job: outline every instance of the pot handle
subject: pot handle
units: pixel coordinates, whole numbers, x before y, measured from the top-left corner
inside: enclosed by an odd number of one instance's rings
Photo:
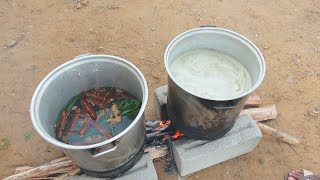
[[[117,149],[117,145],[118,143],[113,142],[112,145],[113,143],[114,147],[105,151],[93,154],[94,153],[91,153],[92,157],[96,158],[105,154],[115,151]]]
[[[212,106],[213,109],[218,110],[225,110],[232,109],[236,108],[236,105],[232,105],[234,106]]]
[[[200,99],[200,101],[204,107],[205,106],[207,109],[212,110],[226,110],[233,109],[237,108],[238,104],[239,104],[237,100],[231,100],[226,102],[220,103],[219,102],[219,106],[216,101],[213,101],[204,99]]]

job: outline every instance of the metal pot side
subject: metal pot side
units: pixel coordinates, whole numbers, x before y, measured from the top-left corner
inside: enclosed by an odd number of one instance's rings
[[[80,167],[89,171],[100,172],[109,171],[121,166],[127,162],[144,146],[145,136],[145,126],[144,111],[146,106],[148,95],[148,90],[146,80],[138,68],[131,63],[121,58],[108,55],[83,55],[74,58],[74,59],[63,64],[52,71],[44,78],[38,86],[32,98],[30,110],[31,119],[35,129],[43,138],[52,144],[60,148]],[[128,128],[119,134],[111,139],[97,144],[82,146],[76,146],[63,143],[55,139],[54,125],[56,120],[57,114],[70,98],[86,90],[97,87],[113,87],[115,86],[124,89],[142,100],[142,106],[137,116]]]
[[[243,107],[248,95],[260,85],[265,75],[265,64],[264,59],[261,53],[255,45],[247,39],[239,34],[232,31],[220,28],[210,27],[202,27],[189,30],[179,35],[171,41],[165,52],[164,59],[165,65],[168,75],[168,103],[167,108],[169,119],[171,119],[174,126],[188,137],[196,139],[204,139],[213,140],[221,137],[230,130]],[[209,48],[221,51],[234,57],[247,69],[251,76],[253,87],[241,95],[228,98],[222,98],[208,99],[200,97],[185,90],[183,87],[179,86],[179,82],[175,81],[174,77],[171,75],[170,68],[171,63],[180,55],[191,50],[202,48]]]

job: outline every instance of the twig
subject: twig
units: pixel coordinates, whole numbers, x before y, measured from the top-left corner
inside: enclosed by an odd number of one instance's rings
[[[278,138],[277,141],[282,151],[283,153],[284,151]]]
[[[261,123],[257,122],[256,122],[258,126],[260,129],[261,130],[265,133],[283,141],[289,144],[296,145],[296,144],[300,144],[301,140],[297,138],[280,131],[277,130]]]

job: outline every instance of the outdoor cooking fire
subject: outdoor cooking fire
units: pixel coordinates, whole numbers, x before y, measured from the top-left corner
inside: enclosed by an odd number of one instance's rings
[[[164,121],[159,121],[151,122],[149,121],[145,124],[147,124],[147,137],[152,138],[158,138],[162,140],[160,141],[164,141],[170,138],[173,140],[177,139],[183,136],[183,134],[179,131],[174,128],[171,123],[171,120],[166,120]]]
[[[171,121],[169,120],[165,120],[167,121],[160,121],[158,128],[159,129],[164,128],[162,127],[167,127],[171,125]],[[171,138],[174,139],[172,140],[177,139],[183,136],[183,134],[179,131],[177,129],[173,135],[171,135]],[[162,137],[165,139],[168,137]]]
[[[174,135],[170,136],[173,138],[171,139],[177,139],[183,136],[183,134],[179,131],[177,130]]]
[[[157,125],[161,128],[165,126],[169,126],[171,123],[171,121],[169,120],[165,121],[160,121],[159,125]]]
[[[179,131],[172,125],[171,120],[165,120],[163,121],[156,121],[152,122],[150,121],[146,121],[147,139],[147,146],[152,147],[162,147],[166,146],[167,148],[168,153],[166,157],[167,164],[168,164],[166,168],[165,167],[165,172],[170,174],[174,171],[175,171],[176,167],[173,156],[172,143],[174,141],[180,138],[184,135]]]

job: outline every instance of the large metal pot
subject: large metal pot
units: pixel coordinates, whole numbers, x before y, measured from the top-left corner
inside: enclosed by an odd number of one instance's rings
[[[37,132],[46,140],[52,144],[60,148],[86,173],[90,175],[102,177],[108,176],[113,177],[117,176],[129,169],[139,160],[143,151],[145,138],[145,126],[144,111],[146,106],[148,95],[147,83],[144,77],[137,67],[131,63],[121,58],[108,55],[83,55],[77,57],[72,60],[65,63],[55,69],[46,76],[37,87],[32,98],[30,112],[33,125]],[[131,93],[142,101],[142,106],[137,116],[129,127],[115,137],[97,144],[82,146],[76,146],[62,143],[55,138],[54,126],[58,113],[70,98],[86,90],[97,87],[115,87],[121,88]]]
[[[212,27],[202,27],[189,30],[179,35],[171,41],[165,52],[164,59],[165,65],[168,75],[168,103],[167,105],[168,115],[174,126],[188,137],[196,139],[204,139],[213,140],[221,137],[230,130],[243,107],[248,95],[260,85],[265,75],[265,64],[264,59],[261,53],[255,45],[247,39],[241,35],[232,31],[224,29]],[[191,50],[205,48],[214,49],[235,57],[249,72],[252,79],[252,88],[240,95],[229,98],[224,98],[208,99],[195,95],[181,87],[172,75],[170,67],[172,63],[178,56]]]

